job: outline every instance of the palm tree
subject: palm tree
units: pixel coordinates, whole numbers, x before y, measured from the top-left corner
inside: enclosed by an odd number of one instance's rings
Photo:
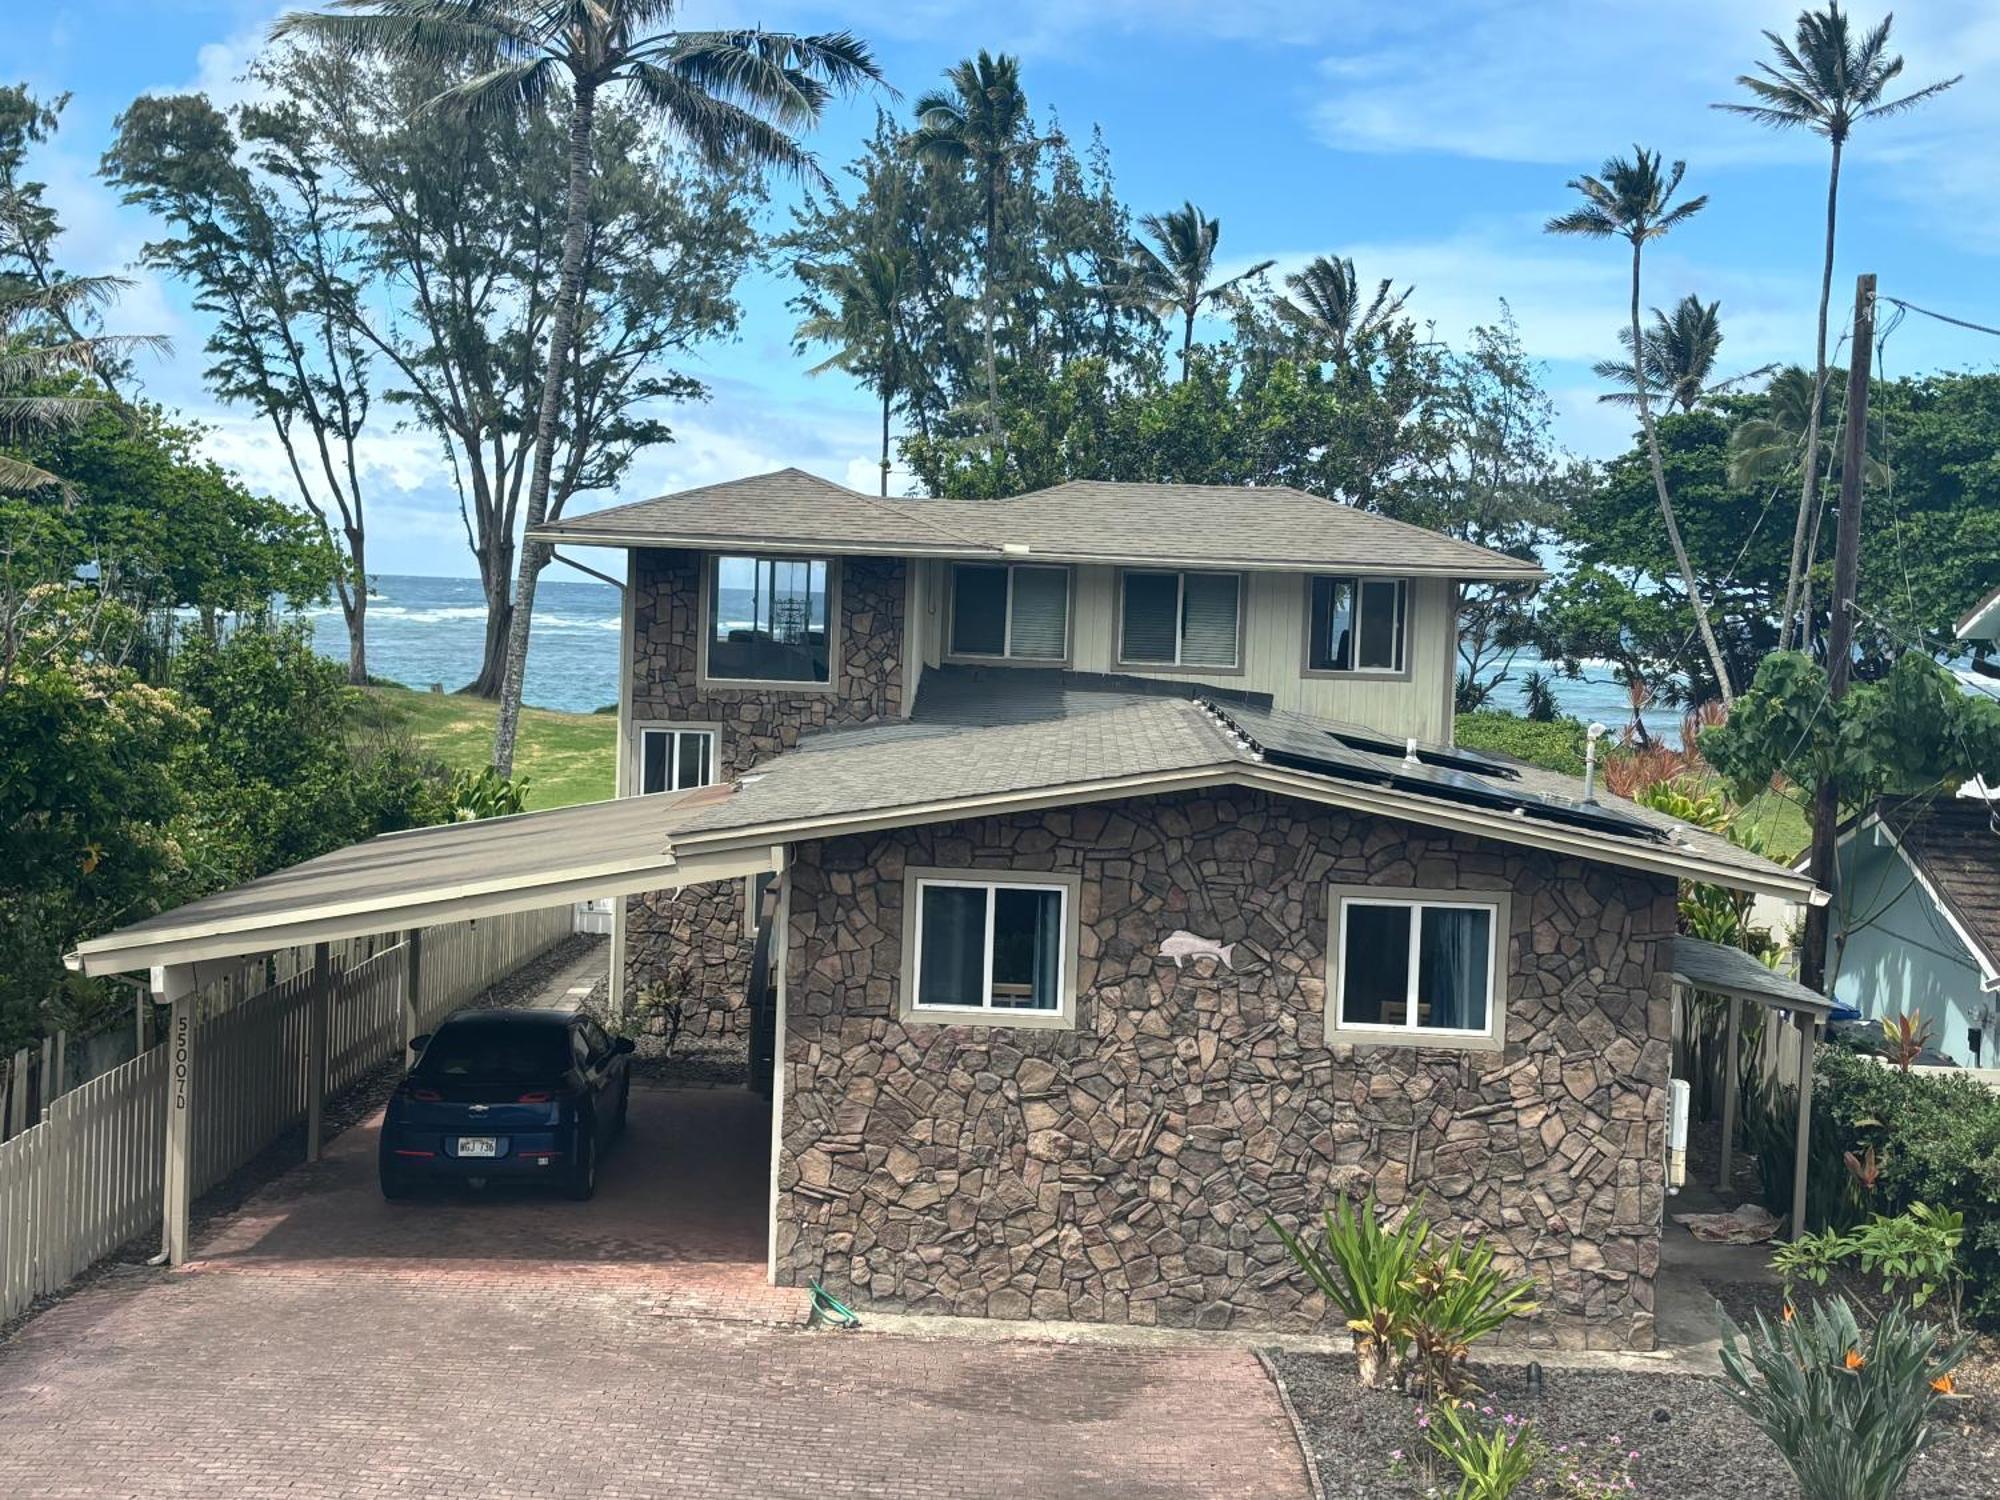
[[[1018,59],[1005,54],[995,57],[982,49],[975,58],[961,61],[946,72],[950,90],[934,90],[919,98],[915,107],[917,126],[909,140],[917,160],[956,171],[972,165],[983,199],[983,228],[981,304],[988,441],[995,453],[1001,448],[995,333],[995,301],[1002,199],[1016,162],[1031,158],[1040,147],[1059,138],[1035,138],[1029,130],[1029,104],[1020,83]]]
[[[1703,397],[1764,372],[1759,370],[1711,384],[1710,379],[1723,337],[1719,322],[1719,301],[1704,304],[1697,295],[1689,294],[1668,314],[1655,307],[1652,327],[1644,332],[1643,361],[1647,384],[1684,413],[1692,412]],[[1599,401],[1628,405],[1638,404],[1629,330],[1621,329],[1618,336],[1627,353],[1627,359],[1599,361],[1593,368],[1598,377],[1626,388],[1601,395]]]
[[[1656,493],[1670,544],[1724,705],[1733,705],[1734,693],[1727,666],[1715,637],[1676,518],[1667,486],[1650,400],[1640,316],[1642,254],[1644,246],[1697,214],[1706,203],[1705,195],[1672,204],[1685,172],[1685,163],[1677,161],[1663,172],[1661,155],[1636,146],[1634,160],[1612,157],[1603,164],[1602,177],[1580,176],[1567,184],[1586,199],[1583,206],[1547,221],[1546,232],[1600,238],[1625,238],[1631,245],[1628,349],[1633,353],[1633,395],[1639,413]]]
[[[1414,287],[1392,294],[1392,280],[1384,278],[1377,285],[1373,296],[1364,307],[1353,259],[1318,256],[1301,271],[1285,277],[1285,284],[1296,299],[1280,296],[1273,305],[1277,315],[1296,328],[1316,346],[1325,349],[1335,364],[1346,366],[1352,352],[1385,328],[1400,314]]]
[[[1188,374],[1195,321],[1202,308],[1225,297],[1236,285],[1269,269],[1276,261],[1266,259],[1229,280],[1209,285],[1221,229],[1218,219],[1207,217],[1190,201],[1179,209],[1141,217],[1140,228],[1156,242],[1158,249],[1135,237],[1129,250],[1135,296],[1163,312],[1177,309],[1183,316],[1183,339],[1180,352],[1183,380]]]
[[[1803,459],[1815,387],[1813,373],[1793,364],[1776,372],[1765,391],[1765,412],[1739,422],[1729,437],[1729,477],[1732,484],[1747,486],[1781,482],[1795,475]],[[1840,384],[1847,373],[1836,366],[1827,372],[1834,383],[1825,402],[1819,440],[1827,483],[1837,485],[1840,477],[1841,449],[1836,437],[1846,396]],[[1864,477],[1872,484],[1887,482],[1889,472],[1872,451],[1864,454]]]
[[[867,45],[846,31],[811,36],[753,30],[682,30],[672,27],[678,0],[331,0],[329,13],[294,13],[279,20],[273,36],[315,36],[333,45],[415,62],[467,80],[440,93],[431,106],[476,115],[542,111],[565,86],[569,97],[569,161],[561,268],[541,386],[525,524],[529,536],[545,521],[568,357],[582,297],[585,254],[589,237],[593,122],[599,94],[621,91],[662,121],[709,163],[765,166],[825,182],[797,133],[816,123],[832,97],[882,79]],[[536,587],[549,548],[531,539],[523,544],[493,756],[498,773],[511,774]]]
[[[83,331],[97,308],[110,301],[130,283],[114,275],[53,279],[39,285],[20,278],[0,286],[0,445],[28,444],[74,430],[102,410],[129,417],[131,411],[104,378],[106,368],[116,368],[134,350],[164,352],[171,346],[164,337],[149,335],[107,335]],[[0,494],[27,494],[45,490],[72,493],[68,480],[24,458],[0,451]]]
[[[794,335],[800,343],[829,343],[837,346],[831,355],[808,372],[817,375],[836,368],[855,373],[873,388],[881,402],[880,494],[886,498],[891,467],[891,413],[895,399],[904,392],[910,349],[907,325],[916,272],[908,249],[899,246],[888,249],[862,248],[850,260],[819,268],[802,268],[802,274],[829,295],[838,311],[811,316],[799,325]]]
[[[1804,465],[1800,505],[1796,520],[1778,649],[1788,648],[1809,562],[1806,555],[1808,526],[1817,506],[1820,480],[1819,439],[1827,380],[1827,331],[1833,268],[1841,162],[1846,141],[1856,123],[1903,114],[1961,81],[1961,74],[1889,101],[1883,98],[1888,86],[1902,73],[1904,58],[1887,54],[1892,15],[1856,41],[1847,17],[1832,0],[1824,11],[1800,13],[1792,44],[1768,29],[1764,33],[1776,60],[1757,63],[1757,73],[1737,76],[1755,102],[1724,102],[1713,106],[1781,130],[1805,128],[1828,139],[1831,148],[1812,400],[1807,422],[1805,450],[1814,460]]]

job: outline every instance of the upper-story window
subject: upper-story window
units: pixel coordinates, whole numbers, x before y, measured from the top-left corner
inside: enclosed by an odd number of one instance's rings
[[[953,567],[950,654],[957,656],[1060,662],[1068,657],[1070,573],[1066,566],[958,564]]]
[[[1405,669],[1407,605],[1407,582],[1399,579],[1316,576],[1309,579],[1310,602],[1306,668],[1312,672],[1401,674]]]
[[[1123,665],[1146,667],[1202,667],[1234,670],[1240,666],[1241,578],[1237,574],[1128,570],[1122,573],[1118,661]]]
[[[835,606],[830,591],[834,568],[826,559],[721,555],[712,559],[708,584],[705,675],[709,680],[825,686],[832,681],[831,617]]]
[[[712,784],[716,779],[716,753],[717,731],[711,728],[645,727],[638,730],[639,758],[639,792],[646,793],[686,790]]]

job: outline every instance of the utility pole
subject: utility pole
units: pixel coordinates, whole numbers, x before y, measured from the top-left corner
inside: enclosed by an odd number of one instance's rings
[[[1863,475],[1877,277],[1864,273],[1857,277],[1841,461],[1834,577],[1827,645],[1830,706],[1841,702],[1849,686],[1858,580]],[[1814,883],[1837,899],[1838,785],[1830,776],[1816,788],[1813,802],[1810,873]],[[1801,981],[1813,989],[1823,989],[1833,900],[1826,905],[1808,908],[1801,959]]]

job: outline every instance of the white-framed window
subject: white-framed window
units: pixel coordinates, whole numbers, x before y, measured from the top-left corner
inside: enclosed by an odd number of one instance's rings
[[[836,602],[832,593],[834,569],[829,559],[720,554],[711,558],[706,579],[705,678],[725,682],[774,683],[823,687],[832,683],[832,627]]]
[[[1311,672],[1402,674],[1405,669],[1408,593],[1405,579],[1316,576],[1310,578],[1306,669]]]
[[[1078,948],[1077,917],[1079,884],[1076,876],[1037,873],[913,869],[906,871],[901,1015],[904,1020],[1045,1027],[1073,1025]]]
[[[1242,582],[1239,574],[1223,573],[1126,570],[1120,576],[1119,664],[1146,667],[1203,667],[1234,670],[1240,666]]]
[[[637,729],[637,790],[640,794],[686,790],[712,784],[717,780],[718,734],[714,728],[663,726]]]
[[[1503,893],[1387,890],[1374,887],[1333,887],[1329,900],[1329,1036],[1384,1044],[1497,1049],[1504,1041],[1509,898]]]
[[[950,654],[955,656],[1053,662],[1064,661],[1068,655],[1070,599],[1070,570],[1065,566],[961,563],[953,565]]]

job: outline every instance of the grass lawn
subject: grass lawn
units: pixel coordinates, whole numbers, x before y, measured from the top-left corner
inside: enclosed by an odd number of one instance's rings
[[[1788,864],[1806,851],[1811,839],[1809,813],[1799,802],[1800,792],[1795,787],[1787,794],[1769,790],[1748,803],[1738,812],[1735,822],[1740,834],[1755,834],[1764,838],[1763,851],[1769,858]]]
[[[528,777],[527,807],[532,810],[611,798],[614,790],[616,715],[567,713],[529,707],[523,710],[515,761],[515,775]],[[497,708],[494,702],[461,695],[417,692],[402,688],[376,687],[367,689],[373,721],[406,734],[453,769],[476,770],[489,763]]]

